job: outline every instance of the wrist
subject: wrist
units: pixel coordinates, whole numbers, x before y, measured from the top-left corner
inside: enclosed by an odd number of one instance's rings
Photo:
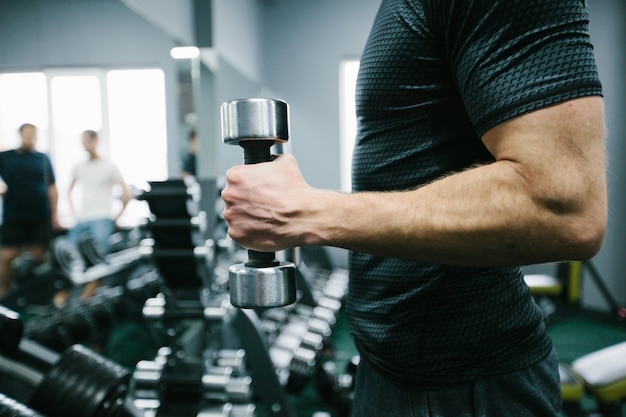
[[[316,190],[311,199],[311,203],[306,207],[307,217],[304,221],[299,222],[304,229],[303,233],[305,244],[311,246],[337,246],[341,245],[342,237],[346,232],[349,225],[346,219],[346,209],[350,195],[334,191],[322,190]]]

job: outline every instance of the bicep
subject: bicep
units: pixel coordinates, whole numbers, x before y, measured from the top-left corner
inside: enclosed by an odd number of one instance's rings
[[[603,164],[604,150],[604,110],[602,97],[590,96],[567,101],[530,112],[499,124],[487,131],[482,137],[482,141],[496,159],[510,159],[515,161],[533,163],[553,163],[563,160],[577,161],[584,165],[586,160],[593,165]]]
[[[511,164],[524,180],[530,197],[542,201],[556,201],[561,200],[561,204],[580,204],[582,200],[589,201],[594,199],[601,202],[606,200],[604,126],[604,111],[602,97],[591,96],[562,102],[562,103],[539,109],[499,124],[487,131],[482,137],[482,141],[497,161]]]

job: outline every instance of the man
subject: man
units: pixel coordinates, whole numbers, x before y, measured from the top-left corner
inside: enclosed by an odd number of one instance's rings
[[[88,155],[88,160],[77,165],[74,170],[69,190],[69,198],[71,210],[77,221],[76,225],[69,231],[68,236],[77,245],[83,235],[90,236],[100,247],[105,255],[110,252],[109,238],[115,232],[115,225],[131,199],[131,193],[118,168],[110,161],[101,157],[98,150],[99,140],[97,132],[91,130],[87,130],[82,133],[82,144]],[[116,186],[121,190],[121,207],[115,214],[112,209],[113,193]],[[76,206],[72,197],[73,192],[77,185],[81,187],[80,206]],[[95,289],[95,284],[87,286],[82,296],[89,297]]]
[[[293,157],[286,154],[269,163],[234,167],[227,172],[228,185],[222,193],[230,235],[245,247],[262,251],[275,251],[297,245],[328,245],[350,249],[350,285],[346,308],[351,330],[362,359],[356,383],[354,416],[557,416],[560,404],[557,358],[540,314],[524,284],[520,265],[569,259],[587,259],[595,255],[601,246],[607,220],[602,91],[588,34],[588,14],[582,0],[475,0],[471,1],[383,0],[362,56],[357,87],[358,136],[354,151],[353,195],[311,188],[304,180]]]
[[[185,178],[187,176],[196,176],[196,158],[198,147],[197,139],[196,135],[196,131],[192,129],[189,133],[188,138],[188,144],[189,148],[188,152],[183,159],[182,163],[182,167],[180,175],[181,178]]]
[[[52,237],[52,228],[58,228],[57,207],[58,195],[53,168],[49,158],[44,154],[35,150],[37,141],[37,127],[28,123],[22,125],[19,129],[21,144],[19,148],[0,153],[0,175],[6,186],[3,196],[3,220],[1,238],[2,248],[0,252],[0,298],[5,296],[11,287],[12,262],[24,251],[29,251],[37,261],[43,261]]]

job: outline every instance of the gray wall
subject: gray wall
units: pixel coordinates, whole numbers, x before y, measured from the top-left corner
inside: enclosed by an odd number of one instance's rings
[[[168,142],[168,165],[170,172],[175,172],[178,166],[177,121],[178,105],[175,99],[176,79],[175,62],[168,54],[174,43],[170,37],[137,15],[117,0],[69,0],[61,1],[33,0],[26,2],[19,0],[0,0],[0,72],[41,70],[51,68],[91,67],[102,68],[155,67],[164,69],[166,82],[167,118],[168,139],[173,139]]]
[[[608,176],[609,190],[609,224],[603,248],[593,261],[607,281],[612,292],[622,303],[626,305],[626,257],[624,253],[626,238],[626,166],[623,162],[626,158],[626,119],[624,115],[626,107],[626,25],[626,2],[622,0],[589,0],[590,18],[590,30],[595,49],[601,79],[603,83],[606,111]],[[584,288],[584,299],[587,304],[597,307],[604,307],[603,302],[596,287],[587,278]]]
[[[221,143],[219,112],[219,107],[223,102],[235,99],[254,97],[269,97],[273,95],[262,85],[261,65],[265,58],[265,49],[262,40],[262,35],[268,28],[261,15],[262,5],[258,0],[213,0],[213,27],[214,45],[219,57],[214,80],[214,100],[215,116],[213,129],[216,157],[216,176],[221,177],[229,167],[242,163],[243,155],[241,147],[225,145]]]
[[[125,5],[139,15],[144,17],[147,21],[158,27],[172,38],[179,41],[181,45],[194,45],[194,32],[193,5],[192,0],[120,0]]]
[[[229,72],[237,72],[252,82],[259,82],[261,77],[261,67],[266,48],[262,43],[262,33],[268,30],[268,26],[261,17],[262,2],[255,0],[216,0],[212,1],[213,9],[213,33],[214,45],[220,53],[222,59],[230,64],[221,70]],[[235,96],[231,98],[242,98]]]
[[[300,157],[299,164],[305,176],[312,186],[336,189],[340,187],[339,146],[339,106],[338,102],[339,66],[342,59],[360,57],[380,0],[320,0],[315,2],[286,0],[274,0],[266,2],[263,16],[265,24],[264,43],[263,79],[279,97],[285,99],[291,107],[292,152]]]

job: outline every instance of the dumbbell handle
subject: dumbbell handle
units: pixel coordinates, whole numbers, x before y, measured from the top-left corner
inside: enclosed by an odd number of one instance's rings
[[[270,162],[272,159],[270,149],[274,142],[273,140],[258,140],[254,141],[242,141],[240,144],[244,151],[244,162],[246,165],[266,162]],[[275,252],[261,252],[252,250],[248,250],[248,261],[244,263],[247,267],[258,268],[277,266],[279,263],[275,258]]]
[[[270,149],[274,142],[273,140],[253,140],[247,141],[243,140],[240,144],[244,151],[244,165],[253,164],[265,162],[270,162],[272,159]]]
[[[44,377],[42,373],[25,365],[15,361],[0,354],[0,375],[6,375],[26,385],[31,388],[35,388],[40,384]]]

